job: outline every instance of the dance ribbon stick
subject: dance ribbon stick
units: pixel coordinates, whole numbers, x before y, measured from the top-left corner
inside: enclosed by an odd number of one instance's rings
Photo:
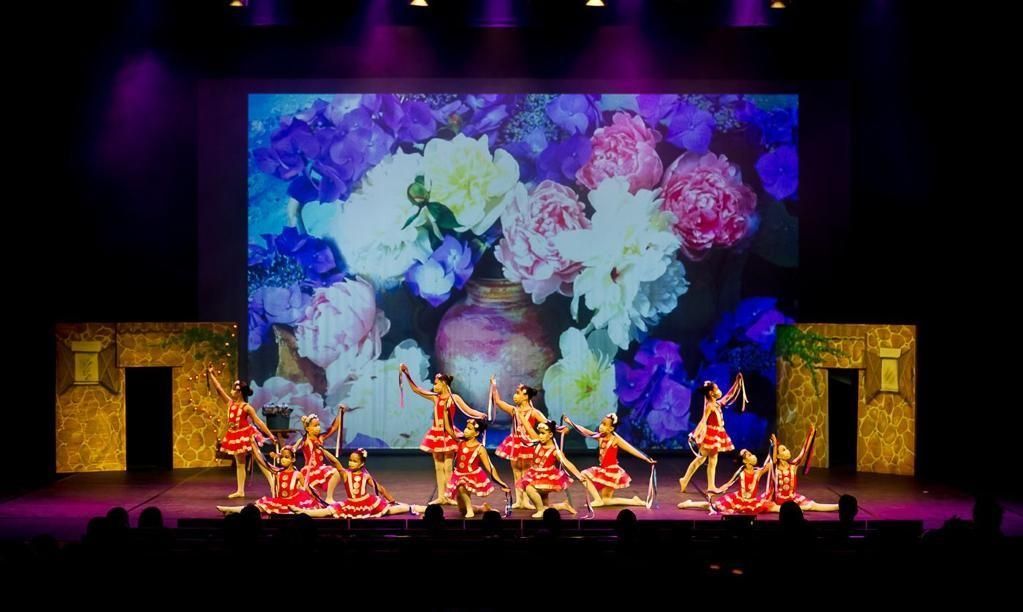
[[[741,396],[742,400],[741,407],[741,412],[744,412],[746,408],[748,403],[748,399],[746,390],[744,382],[744,378],[741,372],[739,372],[738,377],[738,381],[739,389]]]
[[[774,474],[777,463],[777,439],[775,435],[771,433],[769,444],[769,451],[768,456],[770,460],[771,466],[768,472],[765,488],[765,493],[769,498],[773,500],[775,492],[775,481]]]
[[[490,390],[492,391],[488,395],[488,402],[487,409],[488,421],[493,421],[493,411],[494,407],[493,398],[493,389],[496,384],[496,379],[492,375],[491,380]]]
[[[341,438],[343,430],[343,426],[344,414],[346,412],[346,408],[343,404],[339,404],[338,408],[339,412],[338,418],[339,420],[339,426],[338,428],[335,446],[335,455],[340,457],[340,452]]]
[[[315,490],[315,487],[309,485],[309,483],[304,483],[307,492],[319,503],[321,507],[327,507],[330,505],[322,498],[321,498]],[[329,454],[326,450],[324,454]]]
[[[507,517],[511,516],[512,505],[511,488],[498,477],[495,467],[491,464],[492,473],[490,473],[490,477],[503,489],[508,489],[504,492],[506,500],[505,512],[504,516]]]
[[[657,490],[657,482],[655,465],[651,464],[651,470],[648,485],[646,504],[646,508],[649,509],[653,507],[656,500]]]
[[[398,375],[399,401],[399,407],[403,410],[405,405],[404,396],[404,390],[402,378],[402,372],[399,366]]]
[[[647,493],[646,506],[648,509],[652,507],[656,498],[656,469],[652,459],[644,453],[638,449],[636,449],[640,454],[642,459],[650,463],[650,473],[648,481],[648,489]],[[616,436],[618,434],[612,434]]]
[[[329,505],[323,498],[319,496],[317,492],[315,491],[315,487],[311,486],[307,483],[305,483],[306,491],[319,503],[321,507],[328,507]]]
[[[709,505],[710,514],[714,514],[717,512],[712,499],[710,495],[702,489],[700,487],[695,481],[690,481],[697,490],[698,493],[706,499]]]
[[[257,443],[255,435],[250,436],[250,446],[252,450],[249,466],[251,467],[257,460],[257,455],[271,472],[273,472],[274,476],[271,487],[271,493],[273,497],[277,497],[279,485],[277,481],[277,474],[283,470],[283,468],[279,469],[275,466],[267,464]]]
[[[487,415],[488,425],[493,422],[494,418],[493,391],[495,383],[496,385],[495,376],[497,375],[492,375],[491,379],[491,383],[488,394]],[[487,433],[486,429],[483,433],[483,438],[482,442],[485,448],[486,447]]]
[[[561,414],[560,439],[560,446],[556,442],[556,447],[560,452],[562,457],[564,457],[564,441],[568,428],[564,426],[565,419],[565,415]],[[583,517],[583,520],[588,520],[594,518],[595,514],[590,502],[588,495],[584,493],[585,506],[587,510],[587,515]],[[570,490],[566,487],[565,492],[569,505],[572,505]],[[563,474],[567,473],[563,460],[559,459],[560,468]]]
[[[720,403],[723,407],[733,404],[737,398],[737,396],[741,396],[741,407],[740,411],[744,412],[748,403],[748,399],[743,376],[741,372],[739,372],[734,383],[727,393],[721,398]]]
[[[816,435],[816,430],[808,435],[805,451],[805,461],[803,469],[803,475],[807,475],[809,473],[811,461],[813,454],[814,446]]]
[[[700,456],[699,450],[699,446],[696,442],[692,434],[687,437],[688,446],[695,458]]]
[[[558,450],[562,450],[564,448],[564,444],[565,434],[567,433],[567,429],[564,425],[565,420],[565,416],[563,413],[560,420],[561,424],[562,425],[558,428],[560,433],[560,443],[558,446],[557,444]],[[564,467],[562,462],[561,468],[563,472],[565,471]]]
[[[595,432],[591,434],[587,434],[573,421],[569,418],[566,418],[563,414],[562,420],[567,422],[581,435],[588,438],[593,439],[599,439],[600,435],[599,433]]]
[[[563,414],[561,418],[563,423],[566,421],[582,436],[592,439],[599,439],[600,435],[599,433],[587,434],[573,421],[565,415]],[[583,517],[586,520],[594,518],[595,512],[592,507],[588,495],[586,498],[586,506],[588,510],[588,515]],[[564,431],[562,434],[562,447],[564,443]]]

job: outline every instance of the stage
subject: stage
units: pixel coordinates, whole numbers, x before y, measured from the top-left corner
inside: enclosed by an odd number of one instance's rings
[[[233,467],[165,471],[84,473],[64,476],[49,485],[0,501],[0,539],[27,539],[39,534],[50,534],[62,540],[79,540],[90,518],[105,515],[110,508],[120,506],[129,511],[133,526],[144,507],[157,506],[163,513],[165,525],[174,527],[181,519],[212,519],[220,516],[214,506],[248,503],[269,492],[262,474],[250,477],[246,500],[229,500],[225,496],[234,490]],[[859,501],[858,521],[922,521],[924,529],[938,528],[950,517],[971,518],[973,499],[964,492],[909,477],[861,473],[853,474],[815,468],[800,480],[800,492],[821,503],[836,503],[840,494],[853,494]],[[399,501],[419,504],[426,503],[434,488],[432,461],[424,455],[405,456],[371,456],[368,468]],[[689,460],[685,455],[658,460],[658,499],[655,508],[632,507],[639,520],[716,521],[721,517],[697,510],[679,510],[674,506],[684,498],[700,499],[693,485],[686,496],[679,494],[677,481]],[[1023,536],[1023,503],[1013,502],[1004,504],[1003,533],[1010,536]],[[628,457],[622,464],[633,477],[633,485],[626,493],[645,497],[648,473],[646,466]],[[586,514],[582,487],[574,483],[571,492],[581,520]],[[584,454],[569,457],[581,470],[595,463],[594,455]],[[613,519],[622,507],[595,508],[595,519]],[[734,471],[724,460],[716,475],[719,484],[725,482]],[[806,513],[809,521],[837,520],[837,513]],[[510,483],[512,475],[506,461],[496,461],[501,477]],[[503,510],[504,500],[498,491],[486,500],[498,510]],[[529,510],[515,510],[511,519],[529,520]],[[454,506],[444,507],[448,519],[461,518]],[[693,480],[703,489],[706,479],[702,468]],[[417,519],[409,514],[379,519],[379,521]],[[777,521],[777,514],[759,515],[758,521]]]

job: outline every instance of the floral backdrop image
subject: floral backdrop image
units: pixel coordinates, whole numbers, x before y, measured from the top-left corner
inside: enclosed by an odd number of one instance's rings
[[[376,94],[252,94],[248,101],[248,375],[254,390],[253,407],[290,405],[292,428],[303,414],[316,414],[328,424],[342,401],[353,410],[345,415],[344,444],[373,448],[417,448],[431,420],[430,403],[398,387],[398,365],[405,362],[420,385],[429,388],[434,372],[453,374],[453,389],[475,408],[486,412],[490,376],[494,375],[507,402],[520,382],[541,389],[535,405],[557,421],[564,413],[594,429],[603,414],[618,412],[621,434],[641,448],[682,449],[703,408],[694,390],[707,378],[726,388],[739,370],[746,375],[751,404],[744,413],[727,409],[724,420],[737,447],[761,448],[774,416],[775,325],[792,322],[798,249],[798,97],[786,94]],[[489,446],[501,442],[508,417],[497,409]]]

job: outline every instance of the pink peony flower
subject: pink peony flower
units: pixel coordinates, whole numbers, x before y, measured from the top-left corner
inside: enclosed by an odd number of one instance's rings
[[[324,368],[333,367],[354,371],[378,357],[381,351],[381,337],[389,331],[390,323],[382,311],[376,307],[374,288],[367,281],[357,278],[336,283],[328,287],[315,289],[310,305],[306,309],[305,316],[294,326],[299,354]]]
[[[686,153],[674,161],[664,174],[662,185],[662,209],[675,215],[676,221],[673,227],[682,244],[681,251],[691,260],[701,260],[712,247],[730,247],[744,237],[751,229],[757,201],[755,192],[743,183],[739,169],[730,163],[725,156],[712,153],[697,155]]]
[[[661,160],[655,149],[657,143],[660,139],[660,133],[647,127],[640,117],[620,112],[613,115],[612,125],[596,129],[591,140],[592,153],[588,161],[576,174],[577,180],[591,190],[596,188],[605,178],[620,177],[628,179],[630,192],[634,193],[641,189],[651,189],[657,185],[662,175],[663,167]]]
[[[495,257],[503,264],[505,277],[510,280],[522,283],[524,290],[532,295],[534,303],[541,303],[554,292],[571,295],[571,284],[582,268],[580,263],[567,260],[560,255],[553,242],[553,237],[566,230],[588,229],[591,225],[584,213],[584,207],[574,190],[550,180],[546,180],[537,185],[531,196],[515,198],[506,208],[502,215],[503,238],[495,250]]]

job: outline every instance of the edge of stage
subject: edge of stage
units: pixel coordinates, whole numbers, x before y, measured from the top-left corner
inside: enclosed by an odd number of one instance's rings
[[[220,515],[215,506],[249,503],[268,492],[267,483],[259,473],[250,477],[246,500],[229,500],[225,496],[235,488],[233,467],[155,471],[85,473],[62,476],[52,483],[0,501],[0,539],[29,538],[46,533],[62,540],[78,540],[84,533],[89,520],[119,506],[129,511],[133,526],[144,507],[159,507],[168,526],[192,519],[217,519]],[[847,492],[858,499],[860,522],[919,521],[925,530],[939,527],[953,516],[970,519],[974,500],[966,493],[944,484],[926,483],[912,477],[846,472],[816,468],[800,479],[800,493],[819,502],[832,503]],[[424,504],[434,490],[433,464],[428,456],[371,456],[367,468],[401,502]],[[692,484],[688,495],[679,494],[677,480],[690,458],[679,456],[660,459],[657,467],[659,486],[655,508],[631,507],[640,521],[719,522],[722,517],[699,510],[678,510],[675,505],[683,499],[701,499]],[[628,458],[622,464],[634,479],[631,487],[618,494],[646,496],[648,470],[646,465]],[[1023,502],[1005,502],[1003,533],[1010,536],[1023,536]],[[582,505],[583,488],[574,483],[570,494],[580,513],[575,518],[563,513],[563,519],[579,519],[585,526],[586,509]],[[596,508],[593,517],[598,524],[615,518],[621,507]],[[531,512],[517,509],[509,519],[520,521],[518,529],[528,532]],[[724,460],[716,473],[719,485],[727,480],[736,468]],[[838,513],[807,512],[807,519],[814,521],[835,521]],[[505,498],[497,491],[484,501],[502,511]],[[378,522],[400,522],[419,519],[411,515],[398,515],[374,520]],[[590,465],[593,453],[569,457],[581,468]],[[497,462],[502,477],[507,481],[512,477],[506,462]],[[445,507],[446,518],[462,520],[456,508]],[[693,480],[701,489],[705,489],[705,475],[702,469]],[[756,521],[777,521],[777,514],[758,515]],[[466,521],[469,527],[479,518]]]

